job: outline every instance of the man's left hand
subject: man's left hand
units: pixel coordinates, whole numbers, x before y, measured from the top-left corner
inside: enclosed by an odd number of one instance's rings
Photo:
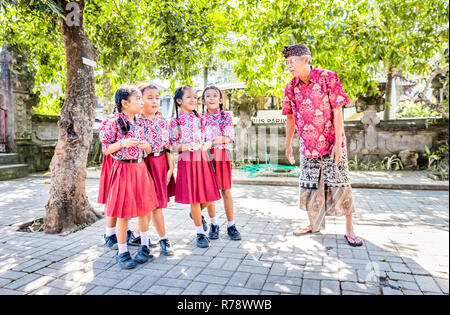
[[[342,147],[340,144],[335,144],[331,152],[331,158],[334,158],[335,164],[336,165],[338,165],[342,159],[343,154]]]

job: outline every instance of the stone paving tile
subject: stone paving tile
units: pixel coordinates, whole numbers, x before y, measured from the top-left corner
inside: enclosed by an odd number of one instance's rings
[[[43,216],[49,187],[33,177],[13,181],[24,187],[34,187],[32,198],[25,197],[20,208],[8,202],[0,204],[0,294],[129,294],[191,294],[195,295],[240,294],[406,294],[448,294],[448,243],[429,245],[432,239],[448,239],[448,195],[444,192],[423,191],[353,190],[358,210],[355,216],[355,228],[366,244],[360,248],[350,248],[341,233],[345,230],[345,218],[327,218],[327,229],[321,233],[301,238],[293,237],[291,231],[308,220],[297,208],[297,192],[288,187],[277,187],[277,195],[273,195],[273,187],[237,186],[233,188],[236,207],[240,209],[235,219],[243,236],[243,241],[230,241],[226,235],[226,218],[222,204],[216,204],[222,236],[207,249],[198,249],[195,245],[195,229],[185,226],[186,217],[179,215],[181,209],[188,211],[184,205],[172,205],[164,212],[168,231],[178,230],[178,234],[169,233],[177,255],[171,257],[161,256],[158,249],[154,251],[155,261],[140,266],[132,270],[120,270],[115,261],[114,253],[103,246],[104,220],[100,220],[88,228],[65,237],[55,235],[18,233],[4,220],[6,212],[17,221],[24,221]],[[86,183],[90,201],[94,201],[99,181],[88,179]],[[14,195],[14,190],[0,182],[0,201]],[[378,277],[384,277],[392,287],[384,285]],[[104,207],[95,203],[94,208],[101,211]],[[135,226],[138,220],[134,219],[130,223]],[[274,207],[285,210],[273,212]],[[138,248],[131,247],[132,255]],[[157,238],[152,229],[151,238]]]
[[[178,279],[160,278],[156,283],[157,285],[171,287],[176,287],[185,288],[193,281],[187,280]]]
[[[29,274],[25,276],[20,278],[19,279],[12,282],[5,286],[4,287],[4,288],[9,289],[14,289],[16,290],[29,283],[41,277],[39,276],[41,275],[33,274]]]
[[[397,284],[399,287],[405,290],[409,290],[420,291],[420,289],[416,282],[404,281],[400,280],[402,281],[398,281]]]
[[[251,275],[247,281],[245,286],[249,288],[255,289],[259,289],[263,287],[267,278],[267,276],[266,275],[252,274]]]
[[[449,281],[448,279],[444,279],[436,278],[434,279],[439,286],[443,293],[448,294],[449,294]]]
[[[251,275],[251,273],[241,272],[235,272],[233,276],[231,278],[228,283],[228,285],[242,287],[244,287],[248,280]]]
[[[387,272],[387,276],[391,279],[396,280],[400,280],[414,282],[415,280],[414,276],[410,274],[405,273],[391,272]]]
[[[196,282],[194,281],[184,290],[182,294],[185,295],[198,295],[202,293],[202,291],[209,285],[206,283],[200,282]]]
[[[320,281],[318,280],[303,279],[300,293],[303,295],[319,295],[320,293]]]
[[[53,287],[45,286],[42,287],[33,292],[32,293],[32,294],[37,295],[67,295],[69,291],[67,290],[62,289]]]
[[[340,295],[340,285],[339,281],[322,280],[321,283],[320,290],[320,294],[323,295]]]
[[[226,286],[222,292],[221,294],[230,295],[258,295],[260,291],[260,290],[245,288],[230,286]]]
[[[432,277],[420,276],[414,276],[415,279],[422,292],[432,292],[441,293],[442,291],[433,279]]]
[[[292,294],[299,294],[300,292],[300,286],[288,285],[289,284],[279,283],[273,283],[267,282],[262,289],[268,291],[272,291],[279,292],[285,294],[289,293]]]
[[[129,289],[131,288],[142,279],[143,279],[143,276],[141,275],[129,275],[131,276],[127,277],[115,285],[115,288],[122,289]],[[145,289],[144,291],[146,291]]]
[[[54,280],[55,280],[55,278],[48,276],[43,276],[45,277],[40,277],[33,281],[28,283],[22,287],[17,290],[27,293],[34,291],[41,287],[46,285],[50,282]]]
[[[140,293],[134,291],[121,289],[115,288],[110,290],[105,293],[107,295],[140,295]]]
[[[109,287],[99,286],[95,286],[85,294],[90,295],[102,295],[112,289]]]
[[[27,275],[29,275],[28,274],[24,272],[19,272],[10,270],[2,273],[0,273],[0,278],[3,278],[12,280],[16,280]]]
[[[0,295],[23,295],[23,293],[15,290],[0,288]]]
[[[166,286],[156,285],[152,285],[146,292],[146,294],[150,294],[161,295],[165,294],[170,287]]]
[[[139,292],[143,292],[147,291],[150,287],[152,285],[157,282],[159,278],[150,276],[147,276],[142,279],[134,284],[131,288],[131,290]]]
[[[364,284],[353,282],[341,282],[341,287],[343,291],[350,291],[366,293],[373,294],[380,294],[380,287],[376,285]]]

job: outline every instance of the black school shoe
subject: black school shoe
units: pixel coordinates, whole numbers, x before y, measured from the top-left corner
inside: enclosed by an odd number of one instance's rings
[[[116,260],[121,268],[124,269],[132,269],[136,267],[137,265],[137,264],[132,258],[129,252],[128,251],[119,255],[117,252],[116,256]]]
[[[110,236],[106,237],[105,233],[104,235],[105,245],[106,246],[111,249],[116,250],[118,250],[118,243],[117,239],[116,234],[114,234]]]
[[[159,241],[159,242],[161,249],[161,253],[166,256],[173,256],[174,254],[174,252],[171,245],[169,240],[166,238],[164,239]]]
[[[215,225],[211,224],[210,226],[209,235],[209,239],[219,239],[219,229],[220,231],[219,225]]]
[[[202,221],[203,229],[206,233],[208,230],[208,226],[206,221],[203,215],[202,216]],[[193,214],[189,213],[190,218],[192,219],[192,215]]]
[[[229,227],[228,226],[227,230],[229,237],[230,235],[231,240],[241,240],[241,236],[235,225],[233,225]]]
[[[155,259],[155,257],[154,256],[150,254],[150,250],[147,246],[143,245],[141,245],[138,250],[137,254],[135,255],[134,260],[137,263],[142,264],[148,261],[151,261]]]
[[[134,237],[134,235],[132,232],[129,240],[128,243],[128,245],[133,246],[141,246],[141,238],[140,236]],[[152,244],[149,238],[149,246],[150,248],[154,248],[157,247],[157,244]]]
[[[196,239],[197,247],[202,248],[207,248],[211,245],[210,244],[208,237],[204,234],[198,233]]]

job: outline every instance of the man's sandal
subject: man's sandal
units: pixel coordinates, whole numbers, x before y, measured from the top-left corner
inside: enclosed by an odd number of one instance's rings
[[[312,233],[312,229],[311,227],[308,227],[304,228],[298,228],[295,232],[294,230],[293,235],[297,236],[301,236],[305,235],[310,234]]]
[[[344,235],[345,238],[350,246],[355,247],[359,247],[363,245],[363,243],[357,236],[351,235]]]

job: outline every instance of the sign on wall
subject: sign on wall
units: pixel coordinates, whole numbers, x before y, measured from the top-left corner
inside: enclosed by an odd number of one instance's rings
[[[257,116],[251,118],[253,124],[285,124],[286,120],[286,116],[282,116],[282,110],[261,110],[257,112]]]

